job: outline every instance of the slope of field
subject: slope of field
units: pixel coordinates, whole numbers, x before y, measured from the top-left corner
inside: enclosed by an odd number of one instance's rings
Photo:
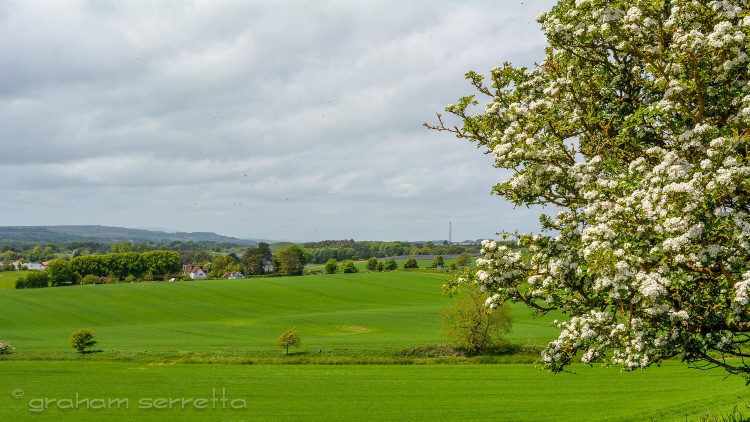
[[[690,370],[676,363],[633,373],[622,373],[615,369],[573,365],[574,373],[553,374],[539,370],[531,365],[386,366],[272,365],[150,365],[127,363],[77,362],[0,362],[2,381],[0,388],[0,420],[208,420],[293,420],[316,421],[349,420],[575,421],[695,421],[706,412],[725,415],[735,407],[747,416],[750,400],[743,382],[737,377],[725,379],[722,372]]]
[[[303,350],[358,349],[376,349],[440,343],[438,314],[452,299],[440,294],[445,275],[416,272],[391,272],[310,276],[304,277],[193,281],[188,282],[74,286],[57,288],[0,291],[0,339],[11,341],[17,351],[71,351],[67,340],[70,333],[80,327],[94,330],[101,350],[160,350],[201,352],[227,350],[276,350],[275,339],[285,329],[296,325],[302,335]],[[522,343],[529,339],[548,340],[555,333],[543,323],[518,313],[516,328],[511,338]]]

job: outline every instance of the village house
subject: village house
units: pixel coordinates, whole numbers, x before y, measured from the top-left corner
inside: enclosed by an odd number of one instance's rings
[[[206,279],[207,275],[202,266],[196,265],[183,265],[182,269],[182,273],[189,276],[192,279]]]
[[[37,262],[33,262],[25,263],[19,260],[13,262],[13,266],[14,266],[16,270],[21,270],[20,269],[25,266],[27,270],[42,271],[46,269],[50,261],[45,261],[41,263]]]

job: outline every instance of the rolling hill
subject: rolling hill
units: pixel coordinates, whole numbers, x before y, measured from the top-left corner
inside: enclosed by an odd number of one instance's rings
[[[183,241],[230,243],[241,245],[253,245],[258,242],[252,240],[220,235],[212,232],[180,232],[172,233],[161,231],[92,225],[63,225],[61,226],[0,226],[0,241],[5,242],[34,243],[61,243],[90,241],[104,243],[113,243],[129,241],[139,243]]]

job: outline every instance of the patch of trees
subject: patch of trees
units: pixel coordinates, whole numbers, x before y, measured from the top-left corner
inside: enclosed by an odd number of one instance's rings
[[[100,255],[92,255],[76,257],[70,260],[69,265],[72,272],[81,277],[87,275],[107,276],[112,275],[122,279],[130,275],[140,279],[148,273],[156,279],[162,279],[166,276],[174,274],[180,271],[180,257],[178,253],[172,251],[158,250],[141,253],[131,252]]]
[[[269,243],[261,242],[255,247],[251,247],[246,249],[242,257],[242,265],[245,275],[261,275],[265,273],[268,266],[273,261],[273,255]]]
[[[308,262],[308,258],[305,253],[304,249],[298,245],[294,244],[292,245],[280,250],[273,254],[272,259],[274,270],[277,274],[290,276],[295,275],[301,275],[304,269],[304,265]]]
[[[90,255],[75,257],[68,262],[60,259],[51,261],[45,271],[38,271],[30,272],[19,278],[16,283],[16,288],[33,288],[74,284],[84,280],[91,280],[95,282],[101,277],[106,277],[112,280],[133,280],[138,279],[161,280],[180,271],[180,258],[177,252],[159,250],[142,253],[131,252],[100,255]]]
[[[392,242],[370,241],[338,240],[325,240],[327,241],[306,243],[302,245],[310,251],[310,263],[324,263],[331,259],[342,261],[349,259],[356,260],[365,260],[372,257],[380,258],[390,256],[415,255],[457,255],[463,253],[478,253],[480,248],[478,245],[470,245],[438,244],[431,242],[410,242],[400,241]],[[508,242],[508,246],[514,246],[513,242]]]

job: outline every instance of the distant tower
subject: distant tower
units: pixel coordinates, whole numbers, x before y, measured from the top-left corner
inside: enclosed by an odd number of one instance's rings
[[[452,244],[452,223],[453,222],[449,221],[449,244]]]

